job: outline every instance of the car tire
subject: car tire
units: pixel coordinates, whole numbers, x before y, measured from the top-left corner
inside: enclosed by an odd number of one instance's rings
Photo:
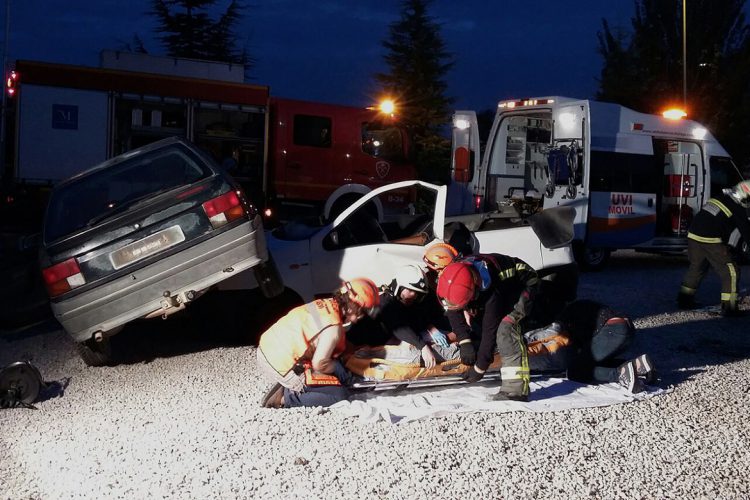
[[[284,284],[273,257],[269,254],[269,258],[266,262],[257,264],[253,269],[254,276],[263,294],[267,298],[273,298],[278,296],[284,292]]]
[[[112,351],[110,339],[105,337],[100,341],[98,342],[92,339],[82,342],[76,344],[76,348],[78,353],[86,365],[94,367],[106,366],[110,364],[112,359]]]

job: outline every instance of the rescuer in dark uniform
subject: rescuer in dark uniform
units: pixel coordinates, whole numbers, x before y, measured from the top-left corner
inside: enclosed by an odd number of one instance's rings
[[[721,311],[724,316],[738,315],[738,287],[740,279],[740,269],[733,254],[731,247],[737,247],[741,238],[750,243],[750,224],[747,217],[747,209],[750,205],[750,181],[743,181],[709,200],[696,215],[688,231],[688,249],[689,267],[682,281],[677,301],[679,309],[692,309],[696,307],[694,297],[701,282],[711,266],[721,279]]]
[[[502,356],[501,387],[494,399],[528,400],[530,376],[526,346],[522,338],[520,324],[529,314],[540,283],[536,271],[520,259],[498,254],[479,254],[451,264],[444,269],[438,280],[437,295],[444,308],[452,328],[458,339],[462,364],[471,366],[463,378],[470,383],[480,381],[493,359],[495,350]],[[472,339],[472,323],[476,326],[478,346],[476,351]]]

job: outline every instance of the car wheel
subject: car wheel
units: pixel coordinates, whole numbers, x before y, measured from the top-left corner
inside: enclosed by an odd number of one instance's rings
[[[254,276],[259,285],[261,291],[266,298],[274,298],[284,292],[284,284],[272,256],[269,255],[269,259],[264,263],[259,263],[253,268]]]
[[[605,268],[610,256],[610,250],[601,248],[594,248],[586,246],[582,243],[576,243],[574,246],[574,255],[577,262],[582,270],[587,271],[598,272]]]
[[[78,353],[85,363],[86,365],[94,367],[105,366],[111,363],[112,355],[112,351],[110,339],[105,337],[100,341],[98,342],[92,339],[82,342],[76,344],[76,346]]]

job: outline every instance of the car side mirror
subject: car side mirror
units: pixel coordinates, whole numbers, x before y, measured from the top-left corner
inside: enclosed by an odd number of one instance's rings
[[[332,230],[323,240],[323,245],[326,250],[334,250],[339,249],[339,235],[336,230]]]

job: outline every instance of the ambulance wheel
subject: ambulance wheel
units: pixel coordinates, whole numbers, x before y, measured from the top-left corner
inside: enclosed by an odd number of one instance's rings
[[[610,251],[607,249],[588,247],[581,243],[576,243],[574,246],[574,252],[575,258],[578,263],[580,268],[585,271],[598,272],[605,268],[610,258]]]
[[[112,361],[112,351],[110,339],[108,337],[104,337],[99,343],[92,339],[82,342],[76,344],[76,348],[79,355],[83,360],[86,365],[94,367],[106,366]]]

